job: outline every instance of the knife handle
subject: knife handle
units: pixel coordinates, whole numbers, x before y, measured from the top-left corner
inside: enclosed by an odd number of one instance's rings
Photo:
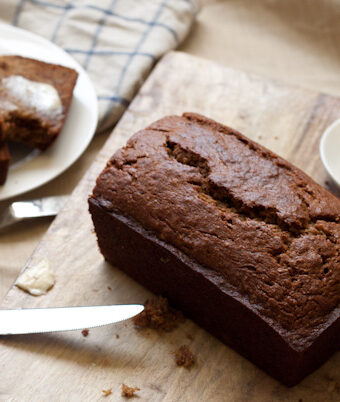
[[[4,212],[0,217],[0,229],[7,227],[22,220],[31,218],[51,216],[55,216],[63,206],[67,200],[68,196],[55,196],[51,197],[47,197],[33,200],[16,202],[12,203]]]

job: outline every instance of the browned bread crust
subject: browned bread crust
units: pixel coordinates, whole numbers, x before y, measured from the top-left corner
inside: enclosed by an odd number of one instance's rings
[[[200,324],[287,385],[294,385],[319,365],[339,347],[340,323],[340,201],[291,164],[232,129],[197,114],[165,117],[136,134],[111,159],[99,177],[89,201],[100,249],[107,260],[121,268],[150,289],[167,297]]]
[[[75,86],[78,74],[75,70],[62,66],[43,62],[38,60],[17,56],[0,56],[0,83],[3,78],[14,75],[18,75],[33,81],[49,84],[57,90],[62,104],[62,112],[57,116],[52,116],[44,114],[34,109],[19,105],[18,109],[8,112],[1,111],[5,124],[5,130],[7,139],[18,141],[43,150],[47,148],[57,137],[63,126],[71,103],[74,86]],[[3,91],[0,91],[0,99],[4,95]]]

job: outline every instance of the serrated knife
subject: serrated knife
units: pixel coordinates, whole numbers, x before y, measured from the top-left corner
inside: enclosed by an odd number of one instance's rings
[[[126,305],[86,306],[82,307],[41,308],[27,309],[12,309],[0,310],[0,335],[10,335],[40,333],[86,329],[115,323],[128,319],[142,312],[144,308],[143,305],[135,304],[128,304]]]

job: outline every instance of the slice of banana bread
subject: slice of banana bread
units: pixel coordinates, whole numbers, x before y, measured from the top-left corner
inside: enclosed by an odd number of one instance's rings
[[[196,114],[185,114],[181,117],[175,116],[166,117],[134,135],[123,148],[116,152],[98,178],[89,203],[100,249],[106,259],[158,294],[165,296],[191,318],[285,384],[291,387],[316,368],[339,348],[340,326],[340,201],[291,164],[234,130]]]
[[[62,66],[43,62],[38,60],[17,56],[0,56],[0,115],[4,122],[4,132],[7,139],[20,142],[39,149],[44,150],[53,142],[60,132],[67,116],[78,74],[75,70]]]
[[[5,183],[7,176],[9,165],[10,160],[10,156],[6,142],[0,142],[0,185],[2,185]]]

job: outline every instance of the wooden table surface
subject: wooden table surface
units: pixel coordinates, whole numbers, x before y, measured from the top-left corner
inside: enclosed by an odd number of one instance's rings
[[[142,302],[151,294],[117,269],[105,263],[97,247],[90,217],[87,210],[87,198],[99,173],[112,153],[136,131],[162,116],[190,111],[201,113],[237,129],[302,168],[321,184],[325,184],[326,174],[319,159],[318,146],[321,133],[334,120],[340,117],[340,99],[293,87],[239,71],[229,69],[177,52],[169,54],[159,63],[119,123],[89,171],[78,185],[65,208],[55,220],[27,264],[33,264],[44,258],[48,259],[57,276],[56,286],[45,296],[35,298],[13,287],[2,302],[4,308],[82,305]],[[89,336],[84,338],[79,331],[39,335],[4,337],[0,338],[0,365],[1,369],[0,400],[9,401],[82,401],[103,399],[102,389],[113,388],[108,400],[121,400],[121,383],[140,387],[138,400],[153,401],[297,401],[340,401],[340,353],[333,356],[325,365],[292,389],[285,388],[256,367],[187,319],[177,330],[163,335],[150,331],[142,332],[136,331],[130,322],[90,330]],[[197,366],[191,370],[176,367],[172,353],[181,344],[189,344],[198,359]],[[193,336],[193,340],[188,339],[188,334]]]

